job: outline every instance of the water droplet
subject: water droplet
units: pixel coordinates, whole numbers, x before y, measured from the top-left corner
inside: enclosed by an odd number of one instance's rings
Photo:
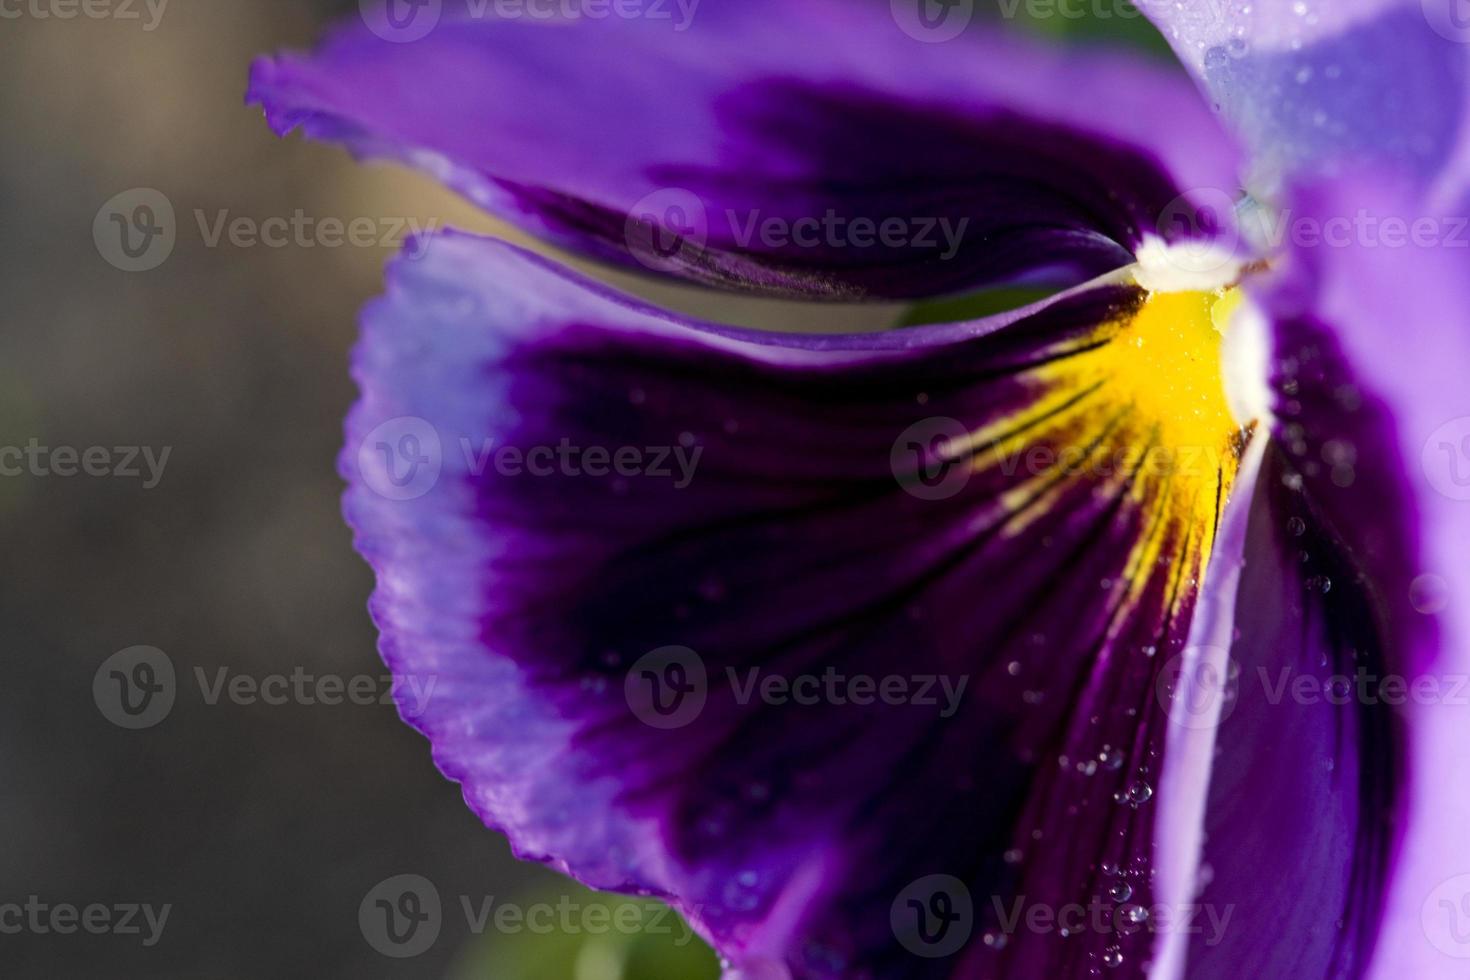
[[[1013,865],[1018,864],[1023,860],[1023,852],[1015,847],[1004,852],[1003,857],[1005,863]]]
[[[1123,963],[1124,959],[1121,949],[1115,946],[1107,948],[1102,954],[1101,959],[1104,966],[1111,968],[1115,968],[1119,966]]]
[[[1130,885],[1124,881],[1118,881],[1109,886],[1108,892],[1109,897],[1118,902],[1126,902],[1132,897],[1133,891]]]
[[[759,906],[761,900],[755,886],[760,882],[757,873],[753,871],[745,871],[738,874],[734,880],[727,883],[723,891],[724,904],[730,910],[736,912],[750,912]]]
[[[1418,575],[1411,583],[1409,589],[1409,598],[1416,611],[1425,615],[1433,615],[1443,611],[1448,606],[1448,584],[1441,576],[1431,573]]]
[[[1299,537],[1305,534],[1307,527],[1305,522],[1301,517],[1290,517],[1287,523],[1287,528],[1290,534]]]
[[[1147,909],[1141,906],[1135,905],[1127,907],[1124,911],[1124,917],[1130,923],[1136,925],[1140,925],[1147,921],[1149,917],[1149,913]]]
[[[1148,801],[1153,795],[1152,787],[1145,780],[1137,779],[1130,783],[1126,790],[1119,790],[1114,797],[1117,802],[1125,802],[1135,807]]]

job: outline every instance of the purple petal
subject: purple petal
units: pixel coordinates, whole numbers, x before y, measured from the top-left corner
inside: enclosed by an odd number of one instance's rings
[[[1470,358],[1470,335],[1463,329],[1464,311],[1470,308],[1470,255],[1465,248],[1462,219],[1436,217],[1382,179],[1355,179],[1313,186],[1292,200],[1296,216],[1322,222],[1368,215],[1380,223],[1371,237],[1358,217],[1356,235],[1340,246],[1296,247],[1280,280],[1262,296],[1275,326],[1276,427],[1297,481],[1351,560],[1345,575],[1331,580],[1363,591],[1359,600],[1382,637],[1383,672],[1408,688],[1396,711],[1404,727],[1407,777],[1396,824],[1391,877],[1373,976],[1462,977],[1470,950],[1461,916],[1470,911],[1470,763],[1463,749],[1470,734],[1470,703],[1463,680],[1470,675],[1470,625],[1465,620],[1470,581],[1463,543],[1470,539],[1470,393],[1462,376]],[[1360,735],[1359,766],[1383,749],[1383,739]],[[1417,230],[1397,243],[1382,235],[1388,218]]]
[[[1136,287],[1087,287],[1001,319],[862,337],[788,338],[686,322],[607,292],[507,245],[455,234],[431,239],[423,256],[394,265],[387,296],[369,309],[354,371],[364,394],[348,425],[346,512],[379,579],[373,605],[385,656],[408,690],[432,690],[426,706],[405,696],[404,714],[431,738],[436,760],[487,823],[505,830],[522,856],[547,861],[597,887],[666,895],[736,964],[781,963],[797,977],[899,978],[1067,975],[1121,959],[1118,976],[1141,976],[1152,939],[1127,909],[1150,903],[1154,788],[1164,742],[1158,671],[1184,646],[1196,586],[1237,456],[1233,429],[1188,469],[1151,468],[1137,454],[1171,429],[1115,371],[1140,317]],[[750,683],[828,677],[828,671],[928,695],[863,705],[824,693],[811,704],[751,694]],[[1070,905],[1104,907],[1125,930],[1039,931],[1011,917]],[[532,448],[631,450],[626,475],[586,475],[587,453],[527,470]],[[961,915],[948,957],[926,958],[914,909]],[[652,472],[653,447],[671,447],[696,464]],[[1036,454],[1083,450],[1066,466]]]
[[[1467,111],[1470,23],[1455,9],[1460,0],[1274,0],[1186,3],[1169,0],[1142,0],[1137,4],[1160,28],[1255,155],[1251,186],[1270,195],[1279,179],[1335,175],[1370,166],[1413,174],[1425,185],[1437,179],[1453,181],[1462,191],[1470,172],[1470,142],[1458,139]]]
[[[428,170],[495,213],[566,246],[605,260],[716,285],[827,298],[932,296],[1020,278],[1080,281],[1124,265],[1145,235],[1199,237],[1235,197],[1239,157],[1183,76],[1120,55],[1043,48],[1017,38],[971,33],[942,45],[911,38],[881,5],[819,0],[705,0],[687,25],[653,18],[584,18],[571,25],[471,17],[452,2],[431,32],[412,43],[391,43],[360,22],[343,26],[312,55],[284,55],[255,64],[249,98],[264,105],[273,127],[344,142],[360,154],[401,159]]]
[[[1169,932],[1173,947],[1168,973],[1156,968],[1152,979],[1342,977],[1363,975],[1377,935],[1393,838],[1390,823],[1402,776],[1401,739],[1393,708],[1382,700],[1356,696],[1358,690],[1373,691],[1388,671],[1386,652],[1374,614],[1375,596],[1303,493],[1283,452],[1268,450],[1241,549],[1244,561],[1224,637],[1209,649],[1229,652],[1215,661],[1183,718],[1191,734],[1211,752],[1190,762],[1208,784],[1198,862],[1179,862],[1195,874],[1175,903],[1192,929]],[[1168,753],[1171,767],[1184,761],[1172,740]],[[1263,941],[1263,936],[1289,936],[1291,941]]]

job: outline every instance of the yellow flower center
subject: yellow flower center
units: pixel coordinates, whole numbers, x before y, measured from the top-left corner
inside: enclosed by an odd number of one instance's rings
[[[1138,532],[1125,575],[1114,585],[1123,600],[1135,599],[1159,568],[1180,587],[1170,590],[1182,600],[1200,574],[1212,548],[1220,511],[1237,471],[1245,434],[1231,412],[1223,380],[1221,349],[1230,316],[1242,301],[1238,287],[1217,290],[1145,293],[1139,304],[1088,334],[1056,346],[1042,364],[1019,378],[1034,394],[1024,410],[972,433],[970,445],[978,472],[1004,471],[1010,478],[1000,503],[1012,514],[1007,531],[1016,535],[1081,486],[1101,500],[1118,501],[1116,520],[1129,522]]]

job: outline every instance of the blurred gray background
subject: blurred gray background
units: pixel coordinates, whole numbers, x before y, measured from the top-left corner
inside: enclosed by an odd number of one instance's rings
[[[197,220],[285,217],[405,219],[493,231],[495,224],[427,179],[395,168],[359,166],[337,148],[274,137],[243,97],[250,58],[263,51],[308,45],[329,20],[357,12],[354,0],[172,0],[156,24],[139,0],[140,20],[36,17],[32,0],[7,0],[0,24],[0,447],[105,447],[170,452],[160,478],[22,473],[0,477],[0,648],[6,668],[0,688],[0,976],[22,978],[493,978],[497,980],[696,980],[716,973],[711,958],[663,938],[496,932],[475,936],[458,903],[593,901],[545,870],[513,862],[501,837],[484,829],[430,762],[426,743],[383,705],[208,703],[195,672],[263,679],[277,674],[379,678],[374,633],[364,607],[372,582],[338,514],[340,424],[355,394],[346,372],[358,308],[377,291],[389,247],[208,246]],[[93,240],[94,218],[110,198],[141,187],[161,191],[178,213],[177,247],[161,267],[131,274],[107,263]],[[359,905],[382,880],[406,873],[432,881],[444,902],[443,931],[430,949],[408,959],[382,956],[359,928]],[[166,719],[138,731],[116,726],[93,698],[94,678],[111,655],[142,644],[164,651],[177,672],[177,698]],[[783,328],[881,327],[897,315],[891,308],[806,311],[619,281],[677,307]],[[171,909],[155,945],[140,914],[141,935],[6,928],[5,904],[25,905],[34,896],[49,907],[125,906]],[[1097,32],[1098,26],[1073,18],[1042,23],[1042,30]],[[1101,30],[1144,35],[1140,20],[1111,20]]]

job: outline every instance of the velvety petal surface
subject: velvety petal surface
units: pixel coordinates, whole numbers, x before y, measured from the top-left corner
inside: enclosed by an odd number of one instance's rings
[[[1138,7],[1155,21],[1214,102],[1253,150],[1251,188],[1272,196],[1283,178],[1329,176],[1371,166],[1412,174],[1424,185],[1450,185],[1461,196],[1470,177],[1470,144],[1464,125],[1470,102],[1470,24],[1460,0],[1209,0],[1202,2],[1139,0]]]
[[[1361,626],[1346,634],[1352,662],[1328,655],[1329,665],[1352,666],[1352,689],[1338,715],[1355,715],[1360,732],[1356,747],[1345,737],[1327,757],[1335,760],[1334,779],[1397,771],[1403,789],[1394,799],[1382,917],[1349,917],[1345,930],[1360,922],[1366,934],[1351,941],[1361,951],[1375,949],[1371,976],[1463,977],[1470,950],[1470,850],[1464,830],[1470,817],[1470,767],[1463,748],[1470,733],[1470,637],[1465,620],[1470,574],[1463,547],[1470,533],[1470,402],[1462,376],[1470,351],[1464,316],[1470,297],[1470,251],[1462,220],[1433,212],[1413,193],[1377,177],[1313,185],[1291,198],[1297,216],[1325,223],[1367,214],[1379,224],[1357,221],[1355,233],[1335,243],[1296,244],[1276,281],[1260,295],[1270,317],[1275,429],[1286,456],[1288,487],[1300,489],[1319,521],[1305,514],[1295,526],[1302,547],[1304,584],[1332,592],[1315,603],[1329,612],[1343,584],[1357,596],[1339,616],[1323,616],[1323,625],[1352,624],[1354,606]],[[1343,551],[1338,572],[1321,566],[1321,525]],[[1377,775],[1356,794],[1368,818],[1386,783]],[[1363,881],[1371,881],[1380,863],[1376,857],[1353,865]],[[1380,638],[1372,645],[1364,634],[1371,624]],[[1393,220],[1409,231],[1384,234]]]
[[[450,0],[421,9],[433,29],[409,42],[371,19],[344,24],[313,52],[263,59],[254,66],[249,99],[263,105],[274,128],[342,142],[362,155],[395,157],[427,170],[494,212],[566,247],[616,263],[713,285],[826,298],[932,296],[1023,278],[1076,282],[1127,264],[1144,238],[1208,238],[1226,226],[1237,187],[1238,155],[1183,74],[1118,53],[1053,48],[975,28],[943,43],[884,4],[821,0],[704,0],[685,18],[676,4],[634,3],[668,15],[582,17],[566,22],[475,15],[488,5]]]
[[[1236,465],[1239,435],[1216,408],[1220,392],[1194,388],[1158,359],[1207,355],[1213,295],[1149,300],[1125,282],[1095,284],[996,320],[851,337],[773,336],[682,320],[610,293],[508,245],[450,234],[392,267],[387,295],[367,310],[354,373],[364,393],[348,424],[346,513],[379,580],[372,606],[393,671],[435,691],[426,708],[402,705],[474,809],[528,857],[547,861],[597,887],[666,895],[738,966],[808,978],[1066,976],[1096,969],[1140,977],[1149,956],[1153,831],[1165,717],[1159,671],[1183,646],[1201,572]]]
[[[1391,825],[1403,775],[1402,743],[1375,592],[1312,505],[1287,454],[1274,444],[1267,450],[1241,544],[1242,565],[1228,632],[1202,649],[1204,666],[1190,670],[1191,698],[1176,708],[1181,730],[1213,752],[1191,760],[1170,740],[1170,767],[1187,761],[1207,773],[1199,851],[1179,920],[1189,927],[1167,937],[1175,944],[1152,978],[1332,978],[1363,976],[1377,937],[1395,835]]]

